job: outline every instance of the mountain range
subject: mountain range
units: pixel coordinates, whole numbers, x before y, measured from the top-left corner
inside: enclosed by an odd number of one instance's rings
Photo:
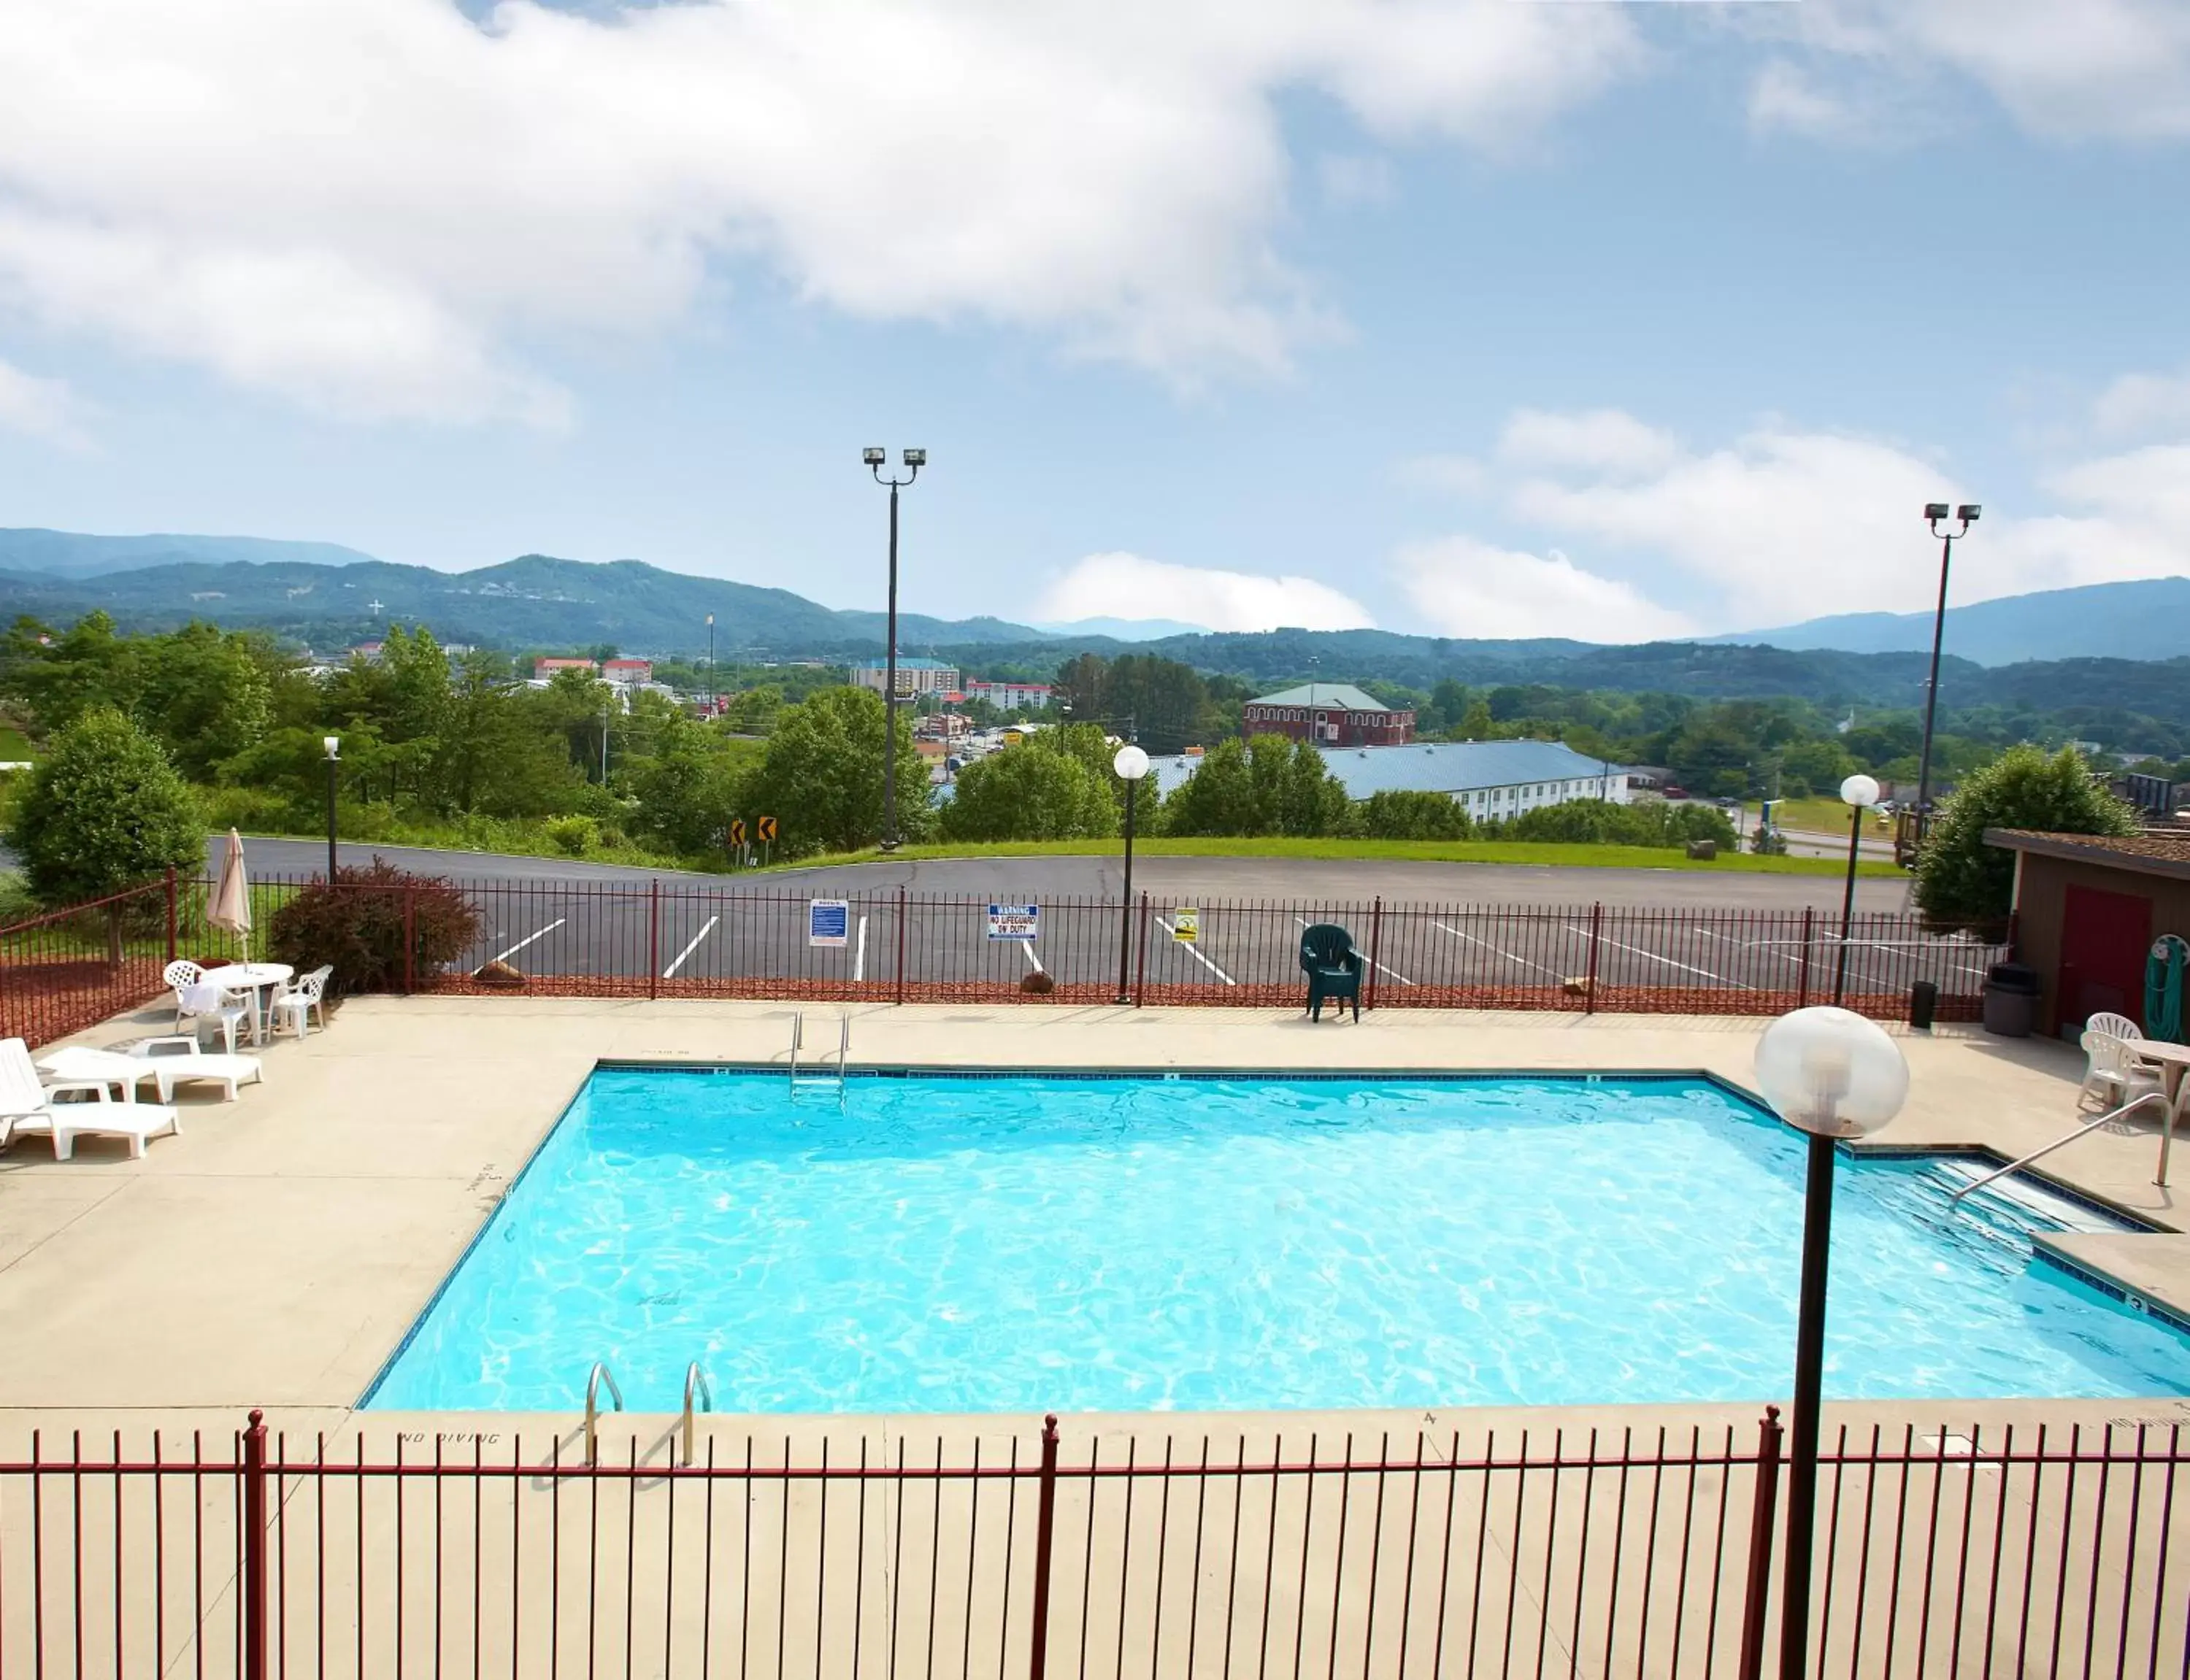
[[[2099,656],[2136,659],[2165,659],[2190,652],[2190,578],[2178,576],[2085,585],[2006,597],[1949,609],[1945,616],[1945,645],[1980,665],[2001,665],[2028,660]],[[1790,650],[1829,649],[1859,653],[1929,651],[1935,627],[1932,612],[1907,614],[1868,613],[1827,616],[1784,627],[1707,638],[1716,642],[1769,645]]]
[[[675,574],[633,560],[591,563],[534,554],[461,574],[358,557],[335,546],[190,536],[108,538],[0,529],[0,614],[61,623],[102,608],[126,629],[161,629],[196,619],[274,631],[333,656],[398,622],[427,624],[443,641],[543,652],[609,642],[633,653],[693,655],[706,648],[706,615],[715,615],[718,657],[874,657],[883,647],[883,614],[827,608],[787,591]],[[1075,653],[1150,652],[1254,682],[1294,682],[1312,670],[1428,688],[1439,681],[1675,693],[1705,698],[1800,697],[1830,705],[1920,704],[1927,675],[1928,616],[1861,614],[1711,641],[1603,646],[1558,638],[1512,640],[1431,637],[1374,630],[1210,634],[1158,621],[1094,621],[1039,628],[987,617],[956,620],[901,613],[900,650],[945,656],[984,674],[1048,673]],[[2136,714],[2190,725],[2190,659],[2176,653],[2190,580],[2169,578],[2050,591],[1949,610],[1942,692],[1953,705],[1995,704],[2024,711]]]

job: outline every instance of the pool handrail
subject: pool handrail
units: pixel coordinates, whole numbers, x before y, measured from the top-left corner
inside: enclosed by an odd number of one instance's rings
[[[605,1383],[615,1411],[621,1412],[624,1408],[624,1401],[618,1384],[605,1360],[596,1360],[593,1366],[587,1382],[583,1430],[587,1461],[589,1465],[597,1462],[597,1423],[599,1416],[599,1389]]]
[[[697,1360],[689,1362],[685,1377],[682,1421],[683,1462],[689,1468],[695,1462],[695,1396],[700,1403],[697,1409],[712,1412],[713,1404],[711,1383]]]
[[[2107,1123],[2124,1117],[2145,1105],[2156,1101],[2166,1105],[2167,1099],[2162,1091],[2153,1090],[2143,1093],[2116,1108],[2079,1122],[2074,1129],[2023,1157],[1972,1180],[1951,1196],[1949,1207],[1956,1206],[1974,1192],[2102,1127]]]

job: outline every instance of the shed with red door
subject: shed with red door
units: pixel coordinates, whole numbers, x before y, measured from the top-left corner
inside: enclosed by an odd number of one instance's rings
[[[2123,1015],[2149,1028],[2144,1019],[2146,961],[2153,942],[2170,933],[2190,938],[2190,834],[2111,837],[1991,829],[1983,836],[1988,843],[2014,852],[2016,863],[2013,908],[2017,953],[2038,975],[2041,987],[2039,1030],[2049,1034],[2079,1029],[2091,1015],[2106,1010]]]

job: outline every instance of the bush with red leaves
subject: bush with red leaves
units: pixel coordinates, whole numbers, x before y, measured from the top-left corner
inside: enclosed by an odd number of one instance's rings
[[[343,993],[400,990],[406,979],[405,939],[406,914],[411,931],[409,978],[421,984],[464,954],[479,932],[479,914],[456,885],[443,878],[411,874],[377,857],[369,868],[342,868],[332,886],[316,880],[277,910],[270,921],[269,945],[271,956],[302,972],[332,964],[330,990]]]

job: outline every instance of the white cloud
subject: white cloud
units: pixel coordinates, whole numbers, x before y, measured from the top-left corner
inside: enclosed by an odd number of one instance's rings
[[[71,449],[89,449],[90,440],[86,427],[90,410],[65,382],[31,375],[3,361],[0,361],[0,427],[54,442]]]
[[[2115,379],[2094,402],[2092,420],[2102,433],[2116,436],[2146,433],[2176,428],[2190,432],[2190,369],[2176,375],[2129,374]]]
[[[1529,622],[1538,603],[1569,602],[1575,621],[1617,625],[1623,606],[1608,591],[1630,590],[1637,604],[1623,641],[1675,633],[1652,619],[1651,595],[1711,602],[1695,627],[1708,631],[1754,630],[1852,610],[1921,611],[1934,599],[1936,552],[1919,512],[1926,502],[1982,500],[1930,459],[1898,443],[1773,423],[1704,453],[1674,449],[1646,471],[1641,440],[1666,437],[1628,416],[1600,411],[1569,416],[1523,413],[1509,424],[1501,461],[1548,463],[1516,474],[1496,489],[1506,514],[1526,527],[1593,542],[1587,572],[1572,568],[1555,549],[1549,562],[1490,550],[1464,538],[1450,550],[1466,583],[1455,597],[1464,611],[1495,618],[1507,598]],[[2039,481],[2062,511],[2011,510],[1994,501],[1957,562],[1955,600],[1964,602],[2031,591],[2190,571],[2190,441],[2085,459],[2058,467]],[[1403,555],[1402,582],[1413,590],[1421,567]]]
[[[1582,570],[1556,549],[1545,555],[1501,550],[1463,535],[1404,546],[1393,559],[1392,574],[1433,634],[1471,638],[1523,638],[1555,636],[1618,644],[1694,635],[1695,626],[1682,614],[1657,606],[1631,585]]]
[[[1661,470],[1678,458],[1681,450],[1676,438],[1619,410],[1600,410],[1570,414],[1523,410],[1510,417],[1501,433],[1497,452],[1501,463],[1524,467],[1597,469],[1616,477],[1637,476]]]
[[[0,22],[0,313],[189,363],[315,408],[366,417],[563,421],[568,400],[519,350],[559,334],[659,331],[689,316],[716,263],[752,262],[814,303],[870,319],[987,319],[1185,378],[1211,369],[1282,369],[1296,342],[1330,330],[1330,315],[1271,250],[1290,184],[1277,99],[1297,88],[1330,95],[1379,142],[1432,138],[1502,150],[1638,61],[1636,33],[1620,9],[1442,0],[1120,0],[1096,9],[1058,0],[717,0],[586,14],[505,0],[477,27],[449,1],[14,0]]]
[[[1324,198],[1329,203],[1340,206],[1382,206],[1389,203],[1398,195],[1395,174],[1388,160],[1376,154],[1326,154],[1318,161],[1318,177]]]
[[[1068,622],[1087,618],[1168,618],[1199,624],[1216,631],[1254,631],[1283,627],[1331,630],[1370,627],[1374,619],[1359,602],[1323,583],[1302,576],[1272,576],[1173,564],[1117,551],[1083,557],[1044,596],[1035,615],[1046,622]]]
[[[1751,111],[1812,133],[1855,132],[1846,114],[1886,104],[1917,112],[1909,96],[1926,78],[1943,71],[1979,85],[2026,129],[2053,138],[2102,137],[2148,141],[2190,138],[2190,8],[2179,0],[1805,0],[1800,5],[1740,7],[1728,14],[1740,27],[1801,44],[1812,57],[1809,74],[1791,71],[1783,59],[1767,63],[1752,87]],[[1847,84],[1829,91],[1821,78],[1830,76]]]

